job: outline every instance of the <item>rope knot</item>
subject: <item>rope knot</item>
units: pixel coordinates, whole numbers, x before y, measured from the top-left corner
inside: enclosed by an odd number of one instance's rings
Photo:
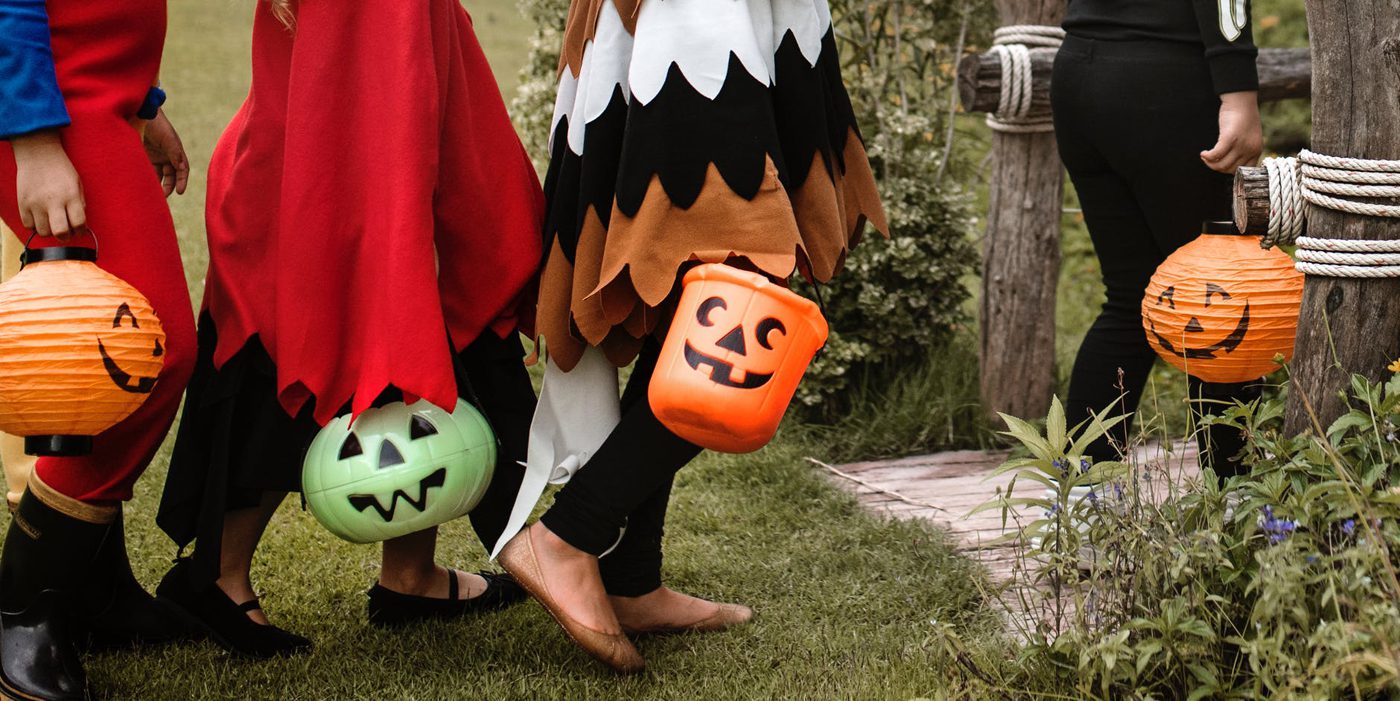
[[[1034,83],[1030,47],[1059,48],[1066,33],[1060,27],[1037,25],[1012,25],[995,29],[994,44],[990,52],[998,57],[1001,68],[1001,92],[998,106],[995,112],[986,116],[986,123],[991,129],[1005,133],[1042,133],[1054,131],[1051,114],[1031,116]]]

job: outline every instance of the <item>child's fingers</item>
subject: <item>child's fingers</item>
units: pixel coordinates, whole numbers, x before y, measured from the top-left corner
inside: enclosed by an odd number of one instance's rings
[[[175,168],[175,191],[179,194],[184,194],[188,184],[190,170],[188,161],[182,153]]]
[[[163,192],[166,197],[169,197],[175,189],[176,179],[174,168],[168,163],[160,165],[160,181]]]
[[[36,224],[35,217],[28,208],[22,207],[20,213],[21,222],[22,226],[28,229],[35,230]]]
[[[50,209],[48,214],[49,226],[52,235],[60,240],[67,240],[72,234],[72,228],[69,222],[66,208],[59,206]]]
[[[32,223],[31,226],[33,231],[40,237],[47,237],[52,235],[49,223],[47,212],[41,209],[34,209],[31,214]]]
[[[64,210],[67,223],[71,230],[75,231],[84,228],[86,224],[85,202],[79,199],[68,202]]]

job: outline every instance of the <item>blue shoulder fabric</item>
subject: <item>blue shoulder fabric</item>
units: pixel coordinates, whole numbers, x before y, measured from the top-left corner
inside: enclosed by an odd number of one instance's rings
[[[0,63],[0,140],[43,129],[65,126],[71,123],[57,80],[51,48],[48,19],[44,0],[0,0]]]

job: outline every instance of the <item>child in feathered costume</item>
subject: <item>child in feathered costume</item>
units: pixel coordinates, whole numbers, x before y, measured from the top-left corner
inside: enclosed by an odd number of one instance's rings
[[[744,606],[711,602],[672,591],[661,584],[662,532],[674,475],[702,450],[661,426],[647,402],[647,388],[679,290],[678,275],[699,262],[728,263],[784,280],[798,270],[818,282],[830,280],[870,220],[882,232],[887,226],[840,72],[827,0],[573,0],[566,29],[546,191],[548,202],[538,324],[550,361],[530,449],[531,472],[578,469],[544,517],[505,545],[499,560],[585,650],[620,672],[640,671],[645,662],[624,633],[716,630],[747,621],[753,613]],[[637,361],[619,406],[616,369]],[[533,504],[528,490],[511,526],[521,523]]]

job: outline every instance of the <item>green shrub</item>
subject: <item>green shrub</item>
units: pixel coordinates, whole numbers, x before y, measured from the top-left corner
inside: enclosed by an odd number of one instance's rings
[[[872,235],[848,258],[844,272],[821,290],[832,332],[827,348],[810,369],[797,398],[805,418],[831,419],[851,408],[851,396],[868,384],[878,391],[894,379],[894,370],[924,364],[930,351],[947,343],[955,329],[967,321],[965,278],[974,273],[977,257],[968,234],[973,228],[968,196],[954,183],[968,173],[969,150],[958,147],[948,123],[960,36],[988,36],[992,22],[989,5],[951,0],[833,0],[832,7],[848,85],[891,224],[891,240]],[[556,83],[559,46],[568,0],[521,0],[522,11],[539,27],[531,42],[529,63],[512,111],[527,147],[543,169]],[[803,294],[816,296],[809,286],[798,285]]]
[[[966,278],[975,274],[978,256],[969,234],[975,227],[970,198],[955,182],[970,175],[970,149],[960,147],[950,124],[956,62],[966,41],[989,35],[993,22],[990,4],[932,0],[835,0],[831,3],[843,58],[845,76],[889,218],[891,239],[869,236],[849,257],[844,271],[822,290],[833,333],[826,349],[809,370],[796,398],[808,419],[825,420],[847,414],[861,385],[873,385],[877,392],[895,382],[899,374],[927,364],[931,350],[947,346],[955,330],[968,322]]]
[[[558,81],[558,69],[563,32],[568,14],[569,0],[518,0],[520,11],[536,28],[529,41],[527,63],[521,74],[519,87],[511,103],[512,118],[527,151],[534,160],[537,170],[543,175],[549,160],[548,143]]]
[[[1251,439],[1245,455],[1253,474],[1220,482],[1210,471],[1193,482],[1169,479],[1158,465],[1090,464],[1085,475],[1057,402],[1043,432],[1009,418],[1010,432],[1030,453],[1003,467],[1016,473],[1014,485],[991,506],[1028,508],[1037,516],[1023,528],[1020,592],[1030,601],[1031,616],[1018,615],[1027,644],[1018,663],[1043,675],[1023,682],[1091,698],[1199,699],[1204,698],[1392,698],[1400,693],[1400,585],[1396,564],[1400,532],[1400,374],[1376,385],[1356,376],[1349,387],[1350,411],[1326,428],[1293,438],[1282,433],[1283,401],[1276,399],[1225,408],[1208,423],[1226,423],[1246,430]],[[1092,497],[1070,498],[1070,489],[1093,485]]]

